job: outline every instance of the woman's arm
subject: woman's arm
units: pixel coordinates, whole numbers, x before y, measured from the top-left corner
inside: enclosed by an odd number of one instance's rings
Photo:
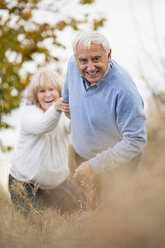
[[[43,112],[40,108],[33,105],[26,106],[24,111],[23,112],[21,120],[21,127],[23,131],[34,135],[38,135],[49,132],[50,131],[54,129],[57,125],[61,115],[61,112],[56,111],[55,105],[57,104],[55,102],[47,111]]]

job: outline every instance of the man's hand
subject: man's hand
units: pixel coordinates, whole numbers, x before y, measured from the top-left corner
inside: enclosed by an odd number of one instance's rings
[[[89,160],[81,164],[75,169],[75,174],[74,172],[73,178],[79,181],[93,177],[94,177],[95,174],[90,164]]]

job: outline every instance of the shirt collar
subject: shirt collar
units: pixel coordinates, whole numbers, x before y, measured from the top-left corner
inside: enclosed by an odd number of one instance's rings
[[[108,63],[108,67],[104,75],[100,80],[93,84],[91,85],[82,75],[81,77],[83,81],[84,85],[86,91],[92,90],[98,87],[99,87],[99,86],[101,83],[105,78],[108,73],[110,68],[112,68],[112,64],[110,63]]]

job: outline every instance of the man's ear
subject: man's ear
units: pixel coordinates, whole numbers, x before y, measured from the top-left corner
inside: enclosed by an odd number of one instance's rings
[[[112,50],[110,49],[108,56],[108,62],[112,61],[111,60],[111,56]]]

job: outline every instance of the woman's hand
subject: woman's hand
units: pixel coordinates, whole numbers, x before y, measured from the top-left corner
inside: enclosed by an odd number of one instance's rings
[[[65,101],[62,97],[58,99],[55,104],[55,108],[57,112],[64,112],[69,115],[70,114],[70,110],[69,103],[66,101]]]

